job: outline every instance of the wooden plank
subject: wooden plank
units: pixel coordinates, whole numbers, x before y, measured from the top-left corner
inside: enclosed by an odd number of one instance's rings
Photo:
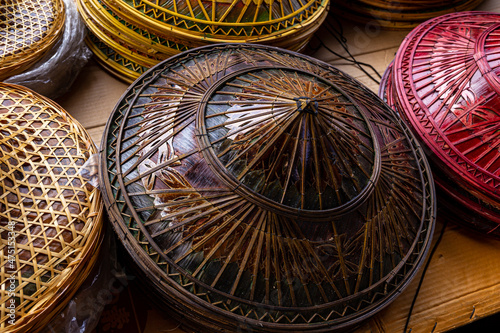
[[[101,125],[96,127],[91,128],[87,128],[87,131],[93,140],[96,145],[96,146],[100,146],[102,136],[104,131],[105,125]]]
[[[496,313],[500,311],[500,298],[495,296],[500,293],[500,241],[488,238],[451,223],[447,228],[425,275],[424,280],[412,313],[408,331],[417,332],[443,332],[466,324],[483,317]],[[407,318],[411,303],[414,297],[422,272],[421,271],[404,292],[389,306],[355,332],[363,333],[402,332]],[[443,225],[439,221],[434,239],[434,244],[438,234]]]
[[[349,63],[344,60],[333,57],[322,49],[317,54],[318,59],[325,61],[333,65],[337,68],[352,76],[373,91],[373,92],[378,93],[379,85],[371,79],[357,67]],[[389,49],[383,50],[368,54],[361,55],[356,57],[357,60],[372,65],[381,76],[392,61],[399,47],[394,47]],[[375,78],[379,80],[379,79],[371,69],[365,66],[364,68]]]
[[[398,48],[404,38],[411,30],[405,30],[393,31],[380,28],[375,19],[367,23],[360,23],[343,19],[341,15],[332,8],[330,16],[327,21],[319,30],[316,35],[321,37],[322,41],[333,50],[343,56],[349,56],[341,47],[340,44],[330,32],[332,28],[339,31],[339,23],[342,25],[343,35],[345,37],[350,53],[360,61],[360,55],[373,55],[381,51]],[[485,1],[474,10],[482,11],[500,12],[500,2],[493,0]],[[321,59],[338,59],[339,57],[331,55],[327,58],[321,54],[328,52],[322,49],[317,57]],[[370,57],[369,63],[378,61],[378,57]],[[314,39],[312,44],[317,45],[317,40],[315,44]]]
[[[475,10],[480,11],[499,12],[500,12],[500,4],[498,1],[494,0],[489,0],[485,1],[476,8]]]
[[[406,30],[394,31],[381,29],[379,25],[374,21],[366,23],[360,23],[343,19],[333,11],[325,24],[319,30],[316,34],[321,37],[322,41],[336,52],[344,56],[348,55],[340,46],[339,42],[329,31],[329,27],[339,30],[337,22],[341,24],[343,29],[343,36],[345,37],[348,48],[352,55],[356,56],[365,54],[369,54],[392,48],[397,48],[410,30]]]
[[[128,84],[122,82],[117,79],[106,72],[92,59],[82,71],[69,92],[55,101],[59,104],[81,123],[88,131],[92,130],[91,136],[96,144],[99,145],[102,132],[109,116],[118,100],[128,87]],[[100,132],[92,129],[100,127]]]

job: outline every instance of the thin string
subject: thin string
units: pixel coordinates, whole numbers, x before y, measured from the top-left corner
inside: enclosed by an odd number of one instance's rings
[[[332,54],[352,64],[358,68],[364,73],[373,81],[377,84],[381,84],[380,83],[381,76],[375,68],[370,64],[358,61],[351,53],[348,48],[347,39],[344,35],[344,31],[343,27],[341,23],[337,18],[330,16],[337,26],[336,28],[332,23],[326,20],[323,26],[331,36],[333,36],[343,49],[348,55],[348,57],[342,55],[332,49],[325,44],[322,39],[315,34],[314,36],[318,41],[319,46],[313,49],[314,54],[322,47],[329,51]],[[369,72],[364,68],[367,67],[379,78],[377,79]]]
[[[407,333],[407,331],[409,324],[412,312],[418,296],[421,287],[428,268],[431,261],[441,241],[444,234],[444,232],[448,223],[448,220],[446,219],[440,232],[439,238],[437,240],[431,251],[426,264],[422,272],[422,274],[413,299],[412,301],[404,328],[403,333]],[[410,331],[411,333],[411,328]]]

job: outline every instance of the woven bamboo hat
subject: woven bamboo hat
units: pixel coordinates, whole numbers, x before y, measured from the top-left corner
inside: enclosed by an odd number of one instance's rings
[[[500,177],[496,134],[500,115],[497,111],[500,105],[500,83],[497,57],[500,51],[497,45],[500,29],[498,23],[500,15],[486,12],[466,12],[446,15],[427,22],[414,29],[403,42],[393,64],[386,70],[380,93],[408,122],[419,138],[424,143],[433,164],[435,177],[442,194],[440,201],[454,209],[447,212],[456,216],[456,210],[461,211],[458,221],[463,221],[481,231],[499,235],[500,215],[498,190]]]
[[[64,6],[61,0],[28,0],[22,1],[4,0],[0,4],[0,80],[21,72],[28,68],[41,58],[56,42],[60,38],[63,31],[65,17],[64,10]]]
[[[0,160],[1,176],[0,213],[1,245],[0,254],[1,270],[0,277],[2,286],[1,291],[0,331],[13,332],[38,332],[64,307],[92,269],[100,245],[102,204],[97,190],[88,186],[79,172],[86,161],[96,150],[89,136],[82,127],[55,103],[23,87],[0,83]]]
[[[190,48],[224,42],[250,42],[264,44],[269,44],[294,50],[300,50],[304,47],[326,17],[328,10],[329,0],[311,0],[307,2],[285,1],[227,0],[207,1],[195,3],[191,2],[145,1],[130,2],[119,0],[115,1],[97,0],[78,0],[79,9],[92,34],[87,41],[89,45],[95,52],[100,62],[118,76],[132,82],[142,73],[142,67],[149,68],[173,55]]]
[[[178,55],[152,68],[131,86],[117,105],[106,127],[101,155],[100,172],[104,196],[114,228],[144,279],[143,285],[179,318],[186,318],[186,325],[207,332],[234,332],[241,329],[263,332],[325,332],[352,326],[379,310],[397,296],[413,277],[425,258],[434,226],[434,186],[425,157],[412,135],[389,108],[365,87],[329,65],[282,49],[244,44],[228,44],[195,49]]]
[[[331,0],[336,5],[332,6],[332,10],[341,13],[342,16],[362,23],[375,22],[381,27],[391,29],[410,29],[415,27],[422,22],[435,17],[449,13],[472,10],[480,4],[483,0],[443,0],[439,1],[425,0],[406,0],[401,1],[379,0]]]

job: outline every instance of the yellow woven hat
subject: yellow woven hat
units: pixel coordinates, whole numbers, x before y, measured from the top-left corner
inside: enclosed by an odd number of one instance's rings
[[[186,1],[179,2],[163,1],[77,0],[79,10],[91,33],[87,43],[97,56],[98,61],[107,69],[120,78],[130,82],[134,80],[144,72],[144,68],[149,68],[161,61],[187,49],[211,44],[231,42],[268,44],[297,51],[302,50],[328,14],[329,0],[290,1],[278,0],[222,0],[190,2]]]

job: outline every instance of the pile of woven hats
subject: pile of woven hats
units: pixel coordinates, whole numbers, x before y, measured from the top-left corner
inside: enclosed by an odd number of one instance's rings
[[[424,21],[434,17],[454,12],[471,10],[480,4],[483,0],[440,0],[436,1],[430,0],[408,0],[404,1],[382,0],[332,0],[333,5],[331,9],[337,13],[341,13],[343,17],[349,18],[359,22],[375,22],[382,27],[392,29],[405,29],[412,28]]]
[[[311,0],[307,2],[296,1],[242,0],[187,1],[143,0],[126,1],[122,0],[78,0],[79,10],[90,31],[87,42],[103,66],[121,79],[131,82],[141,75],[144,71],[161,61],[186,49],[224,42],[244,42],[268,44],[297,51],[304,47],[326,17],[330,0]]]
[[[426,22],[417,27],[405,38],[394,60],[384,75],[379,94],[406,120],[423,144],[433,166],[434,177],[438,185],[440,206],[448,207],[441,214],[483,232],[500,236],[500,224],[500,136],[500,47],[498,42],[500,38],[500,14],[481,12],[464,12],[445,15]]]
[[[97,260],[103,234],[102,221],[102,203],[99,191],[88,184],[82,173],[85,164],[97,151],[90,137],[79,123],[54,102],[22,86],[8,84],[1,82],[0,87],[0,170],[0,284],[0,331],[13,333],[38,332],[46,327],[48,323],[60,313],[88,276]]]

